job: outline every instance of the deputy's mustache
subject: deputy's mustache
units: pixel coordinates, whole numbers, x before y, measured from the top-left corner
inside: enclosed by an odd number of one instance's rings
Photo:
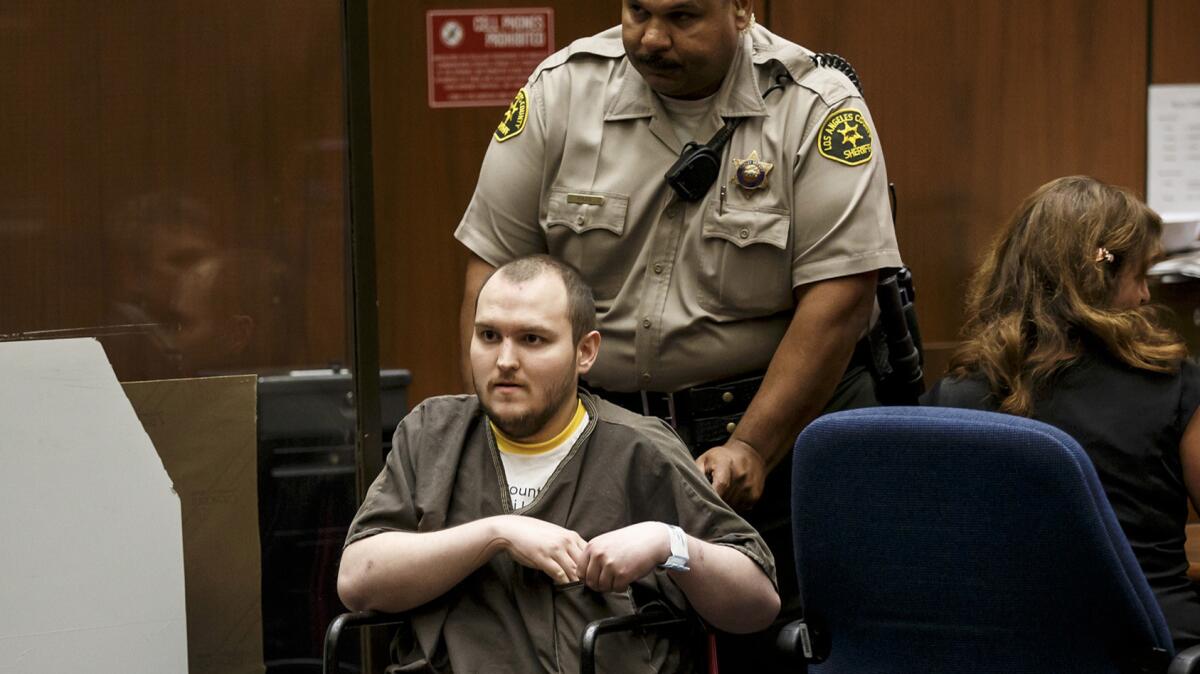
[[[634,58],[638,63],[653,69],[676,69],[681,67],[681,63],[656,55],[639,55]]]

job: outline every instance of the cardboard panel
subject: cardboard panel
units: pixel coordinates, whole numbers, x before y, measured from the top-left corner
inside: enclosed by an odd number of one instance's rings
[[[0,473],[0,542],[0,671],[13,674],[84,671],[95,674],[187,672],[184,568],[180,504],[165,470],[96,340],[74,340],[0,343],[0,453],[5,467]]]
[[[260,552],[257,503],[256,376],[238,376],[126,383],[123,387],[175,485],[182,507],[183,537],[188,629],[188,661],[191,674],[262,674],[263,659]]]

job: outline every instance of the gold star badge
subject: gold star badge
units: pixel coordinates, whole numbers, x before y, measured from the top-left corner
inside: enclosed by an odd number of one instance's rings
[[[767,178],[774,165],[770,162],[760,161],[756,149],[745,159],[732,159],[735,169],[735,173],[731,181],[736,183],[744,189],[749,190],[760,189],[766,187]]]

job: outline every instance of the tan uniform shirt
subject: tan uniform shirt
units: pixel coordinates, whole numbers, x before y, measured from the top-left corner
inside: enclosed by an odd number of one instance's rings
[[[571,44],[539,65],[502,122],[485,157],[476,191],[454,235],[476,255],[497,266],[524,254],[547,252],[575,266],[593,287],[604,345],[587,380],[605,389],[669,391],[766,367],[788,326],[794,306],[793,287],[901,264],[890,216],[885,165],[867,108],[849,80],[835,69],[814,67],[806,50],[759,27],[749,30],[712,105],[715,125],[723,118],[745,118],[726,147],[721,175],[703,200],[691,204],[678,199],[662,177],[683,149],[659,99],[626,59],[618,27]],[[761,189],[747,189],[735,181],[738,161],[752,155],[772,165]],[[763,99],[761,93],[785,70],[794,81]]]

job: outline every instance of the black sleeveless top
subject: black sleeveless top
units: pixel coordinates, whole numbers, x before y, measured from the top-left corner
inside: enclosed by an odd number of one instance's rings
[[[1062,370],[1035,397],[1032,418],[1056,426],[1077,440],[1092,460],[1114,512],[1162,608],[1177,648],[1181,649],[1200,642],[1200,593],[1187,577],[1188,563],[1184,549],[1188,497],[1180,455],[1180,438],[1200,404],[1200,366],[1188,360],[1177,374],[1160,374],[1132,368],[1095,349]],[[922,404],[996,411],[998,404],[982,376],[969,376],[962,379],[944,378],[922,397]]]

